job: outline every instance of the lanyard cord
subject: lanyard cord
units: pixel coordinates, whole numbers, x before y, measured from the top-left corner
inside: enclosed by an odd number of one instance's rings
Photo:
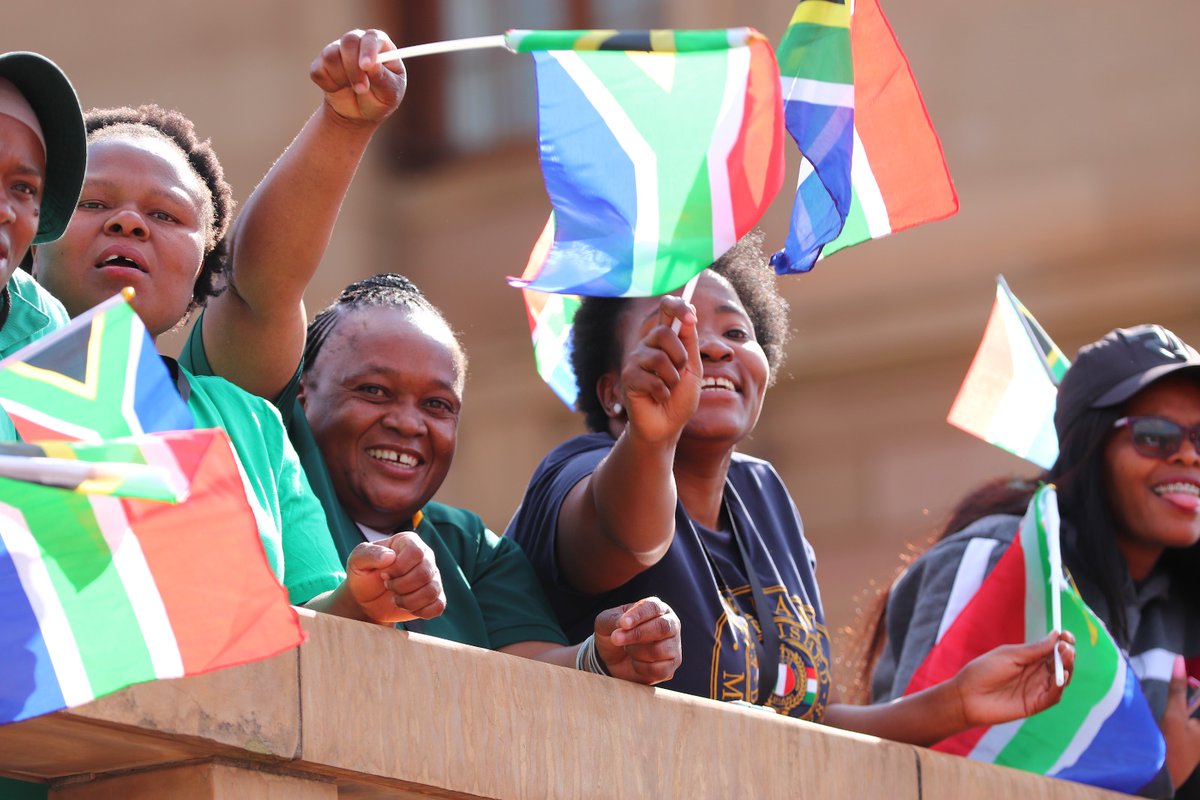
[[[748,519],[744,508],[735,493],[728,492],[725,499],[725,509],[732,537],[737,545],[744,569],[751,587],[756,617],[762,634],[764,657],[759,662],[758,692],[752,701],[762,705],[773,694],[781,659],[781,644],[771,608],[754,564],[750,559],[747,545],[736,521],[735,506]],[[692,527],[715,576],[730,589],[729,584],[721,575],[716,561],[710,552],[696,525],[692,522]]]

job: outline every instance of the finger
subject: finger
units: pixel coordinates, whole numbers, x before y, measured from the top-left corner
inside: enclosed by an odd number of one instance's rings
[[[644,622],[666,614],[672,613],[671,607],[655,596],[651,596],[620,607],[621,614],[618,620],[618,627],[625,629],[631,629]]]
[[[695,327],[697,319],[694,307],[680,297],[673,295],[665,295],[660,299],[659,312],[659,325],[670,329],[675,321],[679,321],[681,330],[686,326]]]
[[[376,543],[360,543],[352,551],[347,561],[347,570],[362,573],[391,567],[396,559],[396,553],[391,549]]]
[[[1064,673],[1073,671],[1076,655],[1076,650],[1073,643],[1074,637],[1069,641],[1065,638],[1058,643],[1058,650],[1061,656],[1064,670]]]
[[[1172,675],[1168,687],[1168,706],[1173,705],[1180,709],[1188,707],[1187,688],[1187,676],[1185,662],[1182,656],[1176,656],[1173,666]]]
[[[396,606],[407,610],[418,617],[426,619],[432,618],[442,613],[446,605],[446,599],[439,581],[435,581],[428,583],[414,591],[401,594],[397,593],[394,598]]]
[[[426,559],[432,560],[432,554],[416,533],[411,531],[403,531],[376,543],[393,551],[396,555],[395,565],[392,569],[393,574],[398,575],[414,567]]]
[[[674,352],[672,360],[679,371],[689,371],[698,375],[702,373],[697,330],[697,317],[694,307],[680,298],[672,295],[663,296],[660,303],[658,324],[655,333],[665,328],[673,339],[678,340],[683,353]]]
[[[597,638],[602,637],[610,637],[613,632],[618,626],[618,621],[627,606],[620,606],[602,611],[596,616],[594,624],[594,633]]]
[[[652,662],[677,660],[681,658],[681,643],[678,637],[671,637],[658,641],[628,646],[623,648],[626,657],[633,661]]]
[[[385,587],[390,591],[398,595],[409,595],[426,589],[426,587],[433,586],[440,592],[440,574],[432,560],[423,559],[413,567],[399,574],[395,574],[394,569],[389,571],[393,573],[385,583]]]
[[[669,295],[664,297],[660,306],[660,324],[668,326],[683,346],[687,361],[677,363],[680,369],[686,369],[698,375],[702,373],[702,366],[700,358],[698,337],[696,328],[698,319],[694,306],[679,297]]]
[[[642,345],[662,354],[668,359],[673,367],[677,370],[683,369],[687,365],[689,355],[685,344],[676,333],[669,328],[661,326],[657,326],[646,335]]]
[[[638,371],[642,376],[649,375],[661,382],[668,390],[673,388],[680,382],[680,372],[668,354],[661,349],[650,347],[641,347],[635,353],[632,360]]]
[[[1189,675],[1187,679],[1188,703],[1187,711],[1190,718],[1200,707],[1200,681]]]
[[[402,60],[397,58],[388,61],[381,65],[377,63],[379,54],[396,50],[397,48],[390,36],[384,31],[377,29],[370,29],[367,33],[372,34],[375,42],[375,51],[373,55],[371,66],[381,66],[396,74],[401,75],[405,74],[405,68]],[[359,59],[361,65],[364,59]],[[362,68],[367,69],[365,63]]]
[[[310,78],[324,93],[333,93],[350,86],[350,82],[342,65],[340,46],[340,41],[334,41],[324,47],[321,52],[310,66]]]
[[[677,638],[679,633],[679,620],[673,613],[666,613],[641,622],[631,628],[618,628],[612,632],[611,639],[614,644],[627,647],[635,645],[657,642]]]
[[[687,355],[686,370],[697,376],[703,376],[703,365],[699,349],[699,337],[695,321],[690,324],[683,324],[678,331],[679,338],[685,348]]]
[[[642,624],[662,616],[673,613],[669,605],[654,596],[650,596],[629,604],[625,604],[613,610],[619,612],[616,622],[616,628],[620,630],[632,630]]]
[[[360,30],[353,30],[344,34],[340,41],[339,54],[342,69],[349,84],[358,95],[369,91],[369,79],[359,63],[359,51],[364,32]]]
[[[364,32],[359,40],[357,55],[359,70],[369,75],[374,75],[378,70],[377,58],[382,44],[381,39],[381,33],[373,28]]]
[[[1053,653],[1059,642],[1060,635],[1057,631],[1052,631],[1042,639],[1036,642],[1019,645],[1015,654],[1019,663],[1030,664],[1052,657]]]
[[[674,674],[680,663],[678,659],[666,659],[655,661],[643,661],[635,660],[631,662],[632,668],[644,684],[653,685],[670,679]]]

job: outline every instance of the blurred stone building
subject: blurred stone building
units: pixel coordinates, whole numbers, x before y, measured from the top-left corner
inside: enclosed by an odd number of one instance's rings
[[[943,143],[962,206],[957,217],[837,254],[808,275],[783,279],[795,326],[787,362],[747,451],[772,460],[790,487],[817,550],[830,627],[847,626],[868,582],[888,579],[907,543],[925,539],[964,490],[997,473],[1032,474],[1034,468],[948,426],[944,419],[978,342],[994,297],[993,278],[999,272],[1068,354],[1115,326],[1155,320],[1200,343],[1200,107],[1193,88],[1199,72],[1200,5],[1174,0],[1133,18],[1124,4],[1067,0],[1049,4],[892,0],[885,9],[910,60]],[[415,278],[463,336],[472,364],[457,460],[439,499],[474,508],[498,531],[504,528],[536,462],[556,443],[583,429],[535,374],[521,297],[503,278],[520,272],[549,211],[537,165],[532,64],[528,58],[490,51],[411,60],[408,98],[360,171],[321,271],[308,296],[310,312],[321,307],[346,283],[378,271],[397,270]],[[362,0],[334,3],[305,0],[171,4],[124,0],[103,4],[43,0],[6,6],[3,49],[36,49],[55,59],[71,76],[85,106],[154,102],[183,109],[214,144],[242,200],[321,98],[307,78],[307,65],[323,45],[350,27],[383,27],[400,44],[495,33],[510,27],[758,27],[777,43],[795,4],[786,0],[437,0]],[[771,247],[782,245],[791,201],[789,184],[763,223]]]

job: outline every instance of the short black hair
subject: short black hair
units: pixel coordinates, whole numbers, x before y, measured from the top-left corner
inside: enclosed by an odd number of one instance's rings
[[[234,204],[232,188],[226,180],[222,168],[209,139],[200,140],[195,132],[194,123],[180,112],[152,104],[135,107],[127,106],[88,110],[84,116],[89,143],[100,139],[125,135],[136,137],[142,135],[157,136],[177,146],[193,171],[208,190],[211,199],[212,217],[209,224],[202,267],[193,287],[192,306],[202,306],[210,298],[221,292],[218,282],[225,270],[228,257],[226,237],[232,219]]]
[[[308,326],[303,354],[303,371],[307,372],[315,361],[329,334],[347,311],[368,307],[387,307],[421,311],[432,315],[446,325],[452,336],[457,350],[460,375],[465,380],[467,365],[467,358],[458,336],[439,309],[430,302],[419,288],[408,277],[395,273],[382,273],[351,284],[344,288],[336,300],[316,315]]]
[[[764,349],[770,369],[769,385],[773,384],[784,359],[789,330],[788,304],[778,291],[775,277],[762,250],[763,232],[756,230],[746,235],[709,267],[712,271],[728,280],[749,315],[757,341]],[[571,344],[571,360],[579,392],[575,407],[585,415],[585,423],[590,432],[608,431],[608,417],[595,389],[603,374],[620,368],[621,355],[618,331],[621,316],[628,307],[631,298],[608,298],[584,297],[574,317]]]

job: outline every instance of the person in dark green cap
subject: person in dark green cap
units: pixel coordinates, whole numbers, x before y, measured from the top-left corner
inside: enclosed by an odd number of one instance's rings
[[[0,303],[0,358],[8,355],[40,337],[66,324],[68,317],[61,304],[18,267],[31,245],[54,241],[64,232],[78,200],[85,170],[86,154],[84,123],[77,95],[64,73],[50,60],[34,52],[10,52],[0,55],[0,174],[3,178],[3,190],[0,194]]]

